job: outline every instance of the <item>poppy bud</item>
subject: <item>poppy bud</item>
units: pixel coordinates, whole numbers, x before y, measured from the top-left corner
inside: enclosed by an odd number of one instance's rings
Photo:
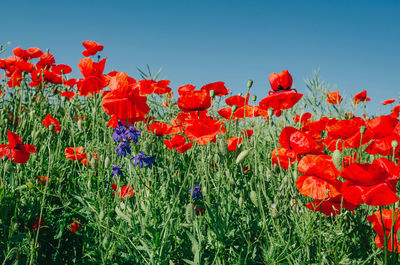
[[[82,131],[82,120],[78,120],[77,126],[79,131]]]
[[[393,149],[395,150],[397,148],[399,144],[397,140],[393,140],[391,143]]]
[[[92,113],[92,117],[94,117],[97,111],[97,109],[95,108],[93,108]]]
[[[94,156],[93,156],[90,161],[91,166],[94,168],[96,167],[96,160]]]
[[[55,127],[52,123],[49,127],[50,132],[51,131],[54,131]]]
[[[243,202],[243,198],[240,196],[238,200],[238,203],[239,207],[242,207]]]
[[[191,223],[191,222],[193,219],[194,214],[193,213],[193,205],[189,203],[189,204],[186,205],[185,210],[185,218],[187,223]]]
[[[4,172],[7,173],[10,171],[12,166],[10,162],[7,161],[5,164],[4,168]],[[3,157],[8,157],[6,156],[5,156]]]
[[[258,207],[257,193],[253,190],[251,190],[250,195],[249,194],[250,199],[255,206]]]
[[[244,161],[244,160],[248,155],[250,151],[251,150],[244,150],[237,156],[236,160],[236,164],[239,164]]]
[[[360,129],[360,133],[363,134],[364,134],[366,130],[366,126],[361,126]]]
[[[250,88],[251,88],[253,84],[253,80],[248,80],[247,87]]]
[[[238,108],[238,106],[237,105],[233,105],[232,108],[232,113],[234,113]]]
[[[238,92],[238,96],[242,96],[242,95],[241,91],[239,94]]]
[[[214,164],[215,163],[219,163],[220,161],[220,157],[216,152],[213,157]]]
[[[341,151],[336,149],[333,153],[332,158],[333,163],[336,168],[336,169],[340,171],[342,168],[342,155]]]
[[[27,182],[26,185],[29,189],[32,189],[34,186],[34,184],[30,182]]]
[[[210,97],[213,99],[215,96],[215,90],[210,90],[209,93]]]
[[[103,167],[108,168],[110,164],[110,160],[108,156],[105,158],[104,165],[105,166]]]
[[[31,110],[29,114],[31,120],[32,119],[34,118],[34,112],[35,114],[34,110]]]
[[[255,95],[252,96],[252,100],[254,103],[257,99],[257,96]]]
[[[102,243],[104,249],[108,249],[109,243],[109,237],[107,236],[105,236]]]

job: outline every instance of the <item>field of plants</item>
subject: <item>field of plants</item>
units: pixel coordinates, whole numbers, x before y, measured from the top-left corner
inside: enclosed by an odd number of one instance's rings
[[[317,73],[303,84],[297,74],[281,69],[265,74],[265,94],[260,100],[252,92],[253,81],[244,79],[242,92],[235,95],[225,82],[172,86],[173,81],[161,80],[148,68],[131,77],[124,72],[103,73],[108,59],[101,56],[104,46],[92,41],[85,41],[78,67],[61,64],[49,50],[14,48],[10,57],[0,59],[0,256],[1,264],[345,264],[399,264],[400,243],[397,237],[400,228],[398,180],[400,176],[400,107],[398,98],[383,101],[384,114],[367,113],[367,105],[370,100],[364,90],[348,99],[320,80]],[[298,87],[292,86],[294,77]]]

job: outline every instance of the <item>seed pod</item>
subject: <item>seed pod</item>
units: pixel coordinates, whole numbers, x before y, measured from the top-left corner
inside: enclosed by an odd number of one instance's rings
[[[250,199],[255,206],[258,207],[258,203],[257,194],[253,189],[250,193],[250,196],[249,194]]]
[[[332,158],[333,164],[335,165],[336,169],[340,171],[342,168],[342,152],[340,150],[336,149],[333,153]]]
[[[251,150],[244,150],[237,156],[236,160],[236,164],[239,164],[244,161],[244,160],[248,155],[250,151]]]
[[[215,96],[215,90],[210,90],[209,93],[210,97],[213,99]]]
[[[397,140],[393,140],[391,143],[393,149],[395,150],[397,148],[399,144]]]
[[[192,222],[194,216],[193,209],[193,205],[190,203],[186,205],[185,210],[185,218],[187,223],[191,223],[191,220]]]
[[[104,165],[105,166],[103,167],[108,168],[110,164],[110,160],[108,156],[105,158]]]
[[[250,88],[251,88],[253,84],[253,80],[248,80],[247,87]]]

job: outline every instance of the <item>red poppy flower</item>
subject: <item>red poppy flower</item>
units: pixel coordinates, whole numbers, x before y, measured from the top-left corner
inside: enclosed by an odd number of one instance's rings
[[[55,59],[53,55],[49,53],[44,53],[38,58],[40,59],[36,64],[36,68],[39,69],[50,69],[55,63]]]
[[[84,77],[84,79],[80,79],[77,83],[78,91],[80,96],[88,96],[91,94],[98,93],[102,89],[107,86],[108,82],[107,78],[103,74],[104,69],[107,57],[99,62],[93,62],[91,58],[84,58],[79,61],[78,66],[80,71]]]
[[[356,208],[356,205],[354,205],[350,203],[343,199],[343,197],[339,195],[333,198],[331,198],[324,200],[315,200],[311,202],[306,204],[306,205],[309,209],[317,212],[321,212],[326,215],[329,216],[334,215],[332,216],[339,214],[341,206],[346,209],[352,211]]]
[[[338,91],[334,91],[336,92],[328,92],[327,96],[327,100],[325,100],[329,103],[334,104],[340,104],[342,100],[342,96],[340,96],[340,92]]]
[[[364,150],[369,154],[392,155],[393,150],[392,145],[392,141],[396,140],[400,143],[400,123],[397,118],[390,115],[385,115],[383,116],[379,116],[375,118],[368,121],[367,123],[368,129],[372,131],[374,141]],[[396,150],[400,150],[399,146]]]
[[[269,79],[271,87],[274,91],[285,90],[287,90],[291,88],[293,80],[291,75],[287,70],[283,70],[279,75],[277,73],[273,73],[269,75]]]
[[[168,147],[168,149],[172,151],[173,148],[176,148],[177,151],[181,153],[183,153],[190,149],[193,145],[193,143],[186,143],[186,138],[182,135],[174,135],[171,140],[167,140],[167,139],[164,140],[164,144]]]
[[[307,112],[305,113],[300,116],[300,115],[296,113],[296,115],[293,119],[295,123],[296,123],[300,122],[302,125],[306,124],[311,117],[312,117],[311,113]]]
[[[364,163],[354,163],[350,165],[341,172],[341,177],[347,181],[343,183],[342,189],[343,197],[352,204],[359,205],[363,203],[374,206],[382,206],[391,204],[399,200],[396,194],[396,188],[397,180],[400,176],[400,168],[395,165],[395,163],[390,161],[385,158],[379,158],[374,160],[372,164]]]
[[[176,134],[182,131],[181,130],[179,127],[159,122],[155,122],[147,126],[147,129],[157,136],[161,136],[165,135]]]
[[[104,46],[97,43],[93,41],[85,41],[81,44],[86,48],[86,50],[82,52],[83,56],[87,57],[93,55],[94,55],[98,52],[103,50],[104,48]]]
[[[69,66],[64,64],[61,64],[57,65],[53,65],[52,68],[51,67],[53,73],[60,75],[64,74],[68,74],[72,72],[72,68]]]
[[[58,132],[62,130],[61,129],[59,121],[56,118],[52,117],[49,113],[42,122],[42,124],[48,128],[49,128],[51,124],[52,125],[56,126],[54,128],[54,132]]]
[[[369,101],[372,99],[366,96],[367,95],[367,91],[365,90],[361,92],[354,95],[353,100],[354,98],[354,104],[357,105],[360,103],[358,102],[365,101]]]
[[[301,176],[296,180],[297,188],[302,195],[307,196],[319,200],[323,200],[329,198],[333,198],[337,196],[341,195],[341,182],[336,178],[339,176],[339,172],[334,165],[330,156],[324,155],[307,155],[301,159],[298,165],[298,171],[304,175]]]
[[[201,91],[190,91],[183,94],[179,97],[177,102],[178,106],[181,110],[185,112],[192,111],[200,111],[208,109],[211,105],[211,98],[208,92],[203,90],[199,90]]]
[[[133,196],[134,195],[134,191],[130,184],[128,184],[125,186],[120,188],[119,194],[121,199],[125,198],[129,198]],[[115,192],[117,190],[117,186],[116,184],[112,184],[112,188]],[[111,193],[114,195],[114,192]]]
[[[77,80],[75,78],[71,78],[73,79],[70,79],[64,82],[64,85],[67,86],[71,87],[71,88],[75,86],[77,84]]]
[[[197,117],[196,113],[192,113],[191,117],[183,122],[183,128],[186,135],[188,139],[192,141],[196,141],[200,145],[205,145],[211,142],[216,142],[216,135],[220,133],[221,134],[225,134],[225,129],[223,125],[219,120],[215,120],[210,117],[204,112],[200,112]]]
[[[271,152],[272,164],[272,165],[276,165],[275,164],[281,167],[281,168],[288,169],[290,165],[294,163],[297,159],[297,158],[293,152],[286,152],[288,151],[287,149],[282,147],[277,147],[279,148],[275,149]]]
[[[69,100],[75,97],[76,95],[76,93],[72,91],[65,91],[61,93],[61,96],[64,96]]]
[[[38,217],[36,220],[34,225],[33,226],[33,230],[36,230],[38,227],[40,231],[41,228],[44,228],[45,224],[45,222],[43,218],[42,216],[42,218]]]
[[[75,221],[69,226],[71,227],[68,227],[69,230],[74,233],[80,230],[81,228],[80,220],[76,221]]]
[[[230,137],[228,140],[228,151],[234,151],[236,150],[238,145],[241,143],[243,138],[241,137]],[[241,132],[247,137],[249,138],[250,137],[253,135],[253,130],[245,130]]]
[[[372,225],[374,230],[377,234],[375,238],[375,242],[378,248],[382,248],[384,244],[386,236],[387,248],[391,253],[392,251],[400,252],[400,243],[398,240],[397,236],[400,225],[399,209],[395,207],[395,212],[391,209],[382,209],[382,216],[379,210],[375,212],[370,216],[366,218]],[[395,221],[393,225],[393,219],[395,215]],[[395,229],[391,234],[392,227]],[[393,245],[393,238],[395,243]]]
[[[139,90],[132,87],[134,84],[130,83],[128,77],[126,73],[122,72],[111,78],[109,86],[112,91],[103,96],[103,100],[102,102],[104,111],[109,115],[116,115],[118,119],[123,121],[128,120],[131,122],[135,122],[144,120],[146,115],[150,109],[147,104],[147,97],[139,95]]]
[[[195,90],[195,86],[188,84],[183,86],[178,87],[178,93],[180,96],[184,94],[185,93],[190,92]]]
[[[77,148],[71,147],[67,147],[64,152],[66,159],[74,161],[75,160],[80,160],[84,158],[84,155],[86,155],[86,153],[83,153],[83,147],[81,146],[79,147],[75,147]]]
[[[38,176],[39,180],[40,180],[41,184],[46,184],[49,180],[49,178],[45,176]]]
[[[29,160],[30,154],[31,153],[38,153],[35,149],[35,145],[23,145],[22,143],[23,141],[21,137],[17,134],[10,131],[7,131],[7,135],[9,143],[8,145],[2,144],[4,145],[0,145],[0,158],[7,156],[10,161],[12,158],[15,163],[25,163]]]
[[[134,89],[138,89],[140,91],[140,95],[143,96],[149,95],[154,93],[160,95],[164,94],[169,93],[171,92],[171,88],[167,86],[171,83],[170,82],[169,80],[161,80],[157,82],[158,81],[152,80],[148,80],[144,79],[139,81],[135,83],[134,88]]]
[[[391,104],[395,102],[397,100],[395,99],[390,99],[386,100],[380,102],[384,105],[386,105]]]
[[[280,91],[282,92],[277,92],[262,99],[259,103],[259,107],[263,109],[268,110],[270,107],[274,110],[288,109],[292,108],[302,97],[304,95],[300,93],[296,93],[288,91]]]
[[[215,92],[215,96],[224,96],[228,94],[229,90],[229,88],[227,89],[224,82],[215,82],[203,86],[200,90],[208,91],[206,92],[208,93],[212,90],[216,91]]]
[[[235,96],[231,96],[225,99],[226,104],[230,106],[232,106],[236,105],[238,108],[248,104],[249,98],[250,98],[248,94],[246,97],[247,98],[237,95],[233,95]]]
[[[87,153],[82,153],[82,156],[81,163],[85,165],[92,166],[92,164],[88,161],[90,160],[92,159],[90,158],[95,158],[93,159],[97,160],[97,154],[95,153],[91,153],[91,157],[90,155],[89,160],[88,160],[88,156]]]
[[[303,155],[309,153],[313,153],[317,154],[321,152],[322,147],[318,147],[317,142],[308,134],[293,127],[288,126],[284,128],[281,132],[279,139],[280,146],[288,150],[286,152],[292,152],[294,156]]]
[[[24,50],[20,47],[16,47],[13,51],[14,55],[19,57],[26,61],[27,61],[33,58],[39,58],[43,53],[39,48],[35,48],[35,47]]]

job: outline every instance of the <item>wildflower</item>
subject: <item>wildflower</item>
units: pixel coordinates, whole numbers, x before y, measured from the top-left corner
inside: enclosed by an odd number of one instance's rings
[[[189,190],[188,193],[191,194],[192,194],[192,200],[201,199],[203,198],[202,192],[200,190],[200,186],[198,183],[194,188]]]
[[[64,152],[66,159],[74,161],[75,160],[80,160],[84,158],[83,147],[81,146],[79,147],[75,147],[77,148],[71,147],[67,147]]]
[[[354,104],[357,105],[360,103],[358,102],[365,101],[369,101],[372,99],[366,96],[367,92],[366,90],[363,91],[354,95],[353,100],[354,98]]]
[[[223,96],[228,95],[229,90],[230,89],[225,87],[225,83],[220,81],[221,82],[216,82],[208,84],[203,86],[200,90],[207,91],[208,94],[211,90],[213,90],[215,91],[215,96]]]
[[[49,178],[45,176],[38,176],[39,180],[41,183],[42,184],[46,184],[49,180]]]
[[[381,101],[382,104],[385,105],[391,104],[395,102],[397,100],[395,99],[389,99]]]
[[[122,124],[121,121],[118,120],[118,127],[115,128],[112,135],[115,142],[121,142],[123,140],[127,140],[126,133],[127,127]]]
[[[206,90],[202,90],[196,91],[193,90],[185,93],[181,95],[178,99],[177,104],[180,109],[185,112],[192,111],[200,111],[208,109],[211,105],[211,98],[209,94]]]
[[[134,191],[132,187],[128,184],[125,186],[120,188],[119,194],[122,200],[124,198],[129,198],[133,196],[134,195]],[[115,192],[117,190],[117,186],[116,184],[112,184],[112,188]],[[114,195],[114,192],[111,193]]]
[[[97,43],[93,41],[85,41],[81,44],[86,48],[86,50],[82,52],[82,55],[86,57],[93,55],[94,55],[98,52],[103,50],[104,48],[104,46]]]
[[[113,170],[112,176],[114,179],[117,175],[121,175],[123,174],[122,169],[120,166],[122,165],[116,166],[117,165],[113,165],[112,171]]]
[[[42,218],[38,217],[36,220],[34,226],[33,224],[33,228],[34,230],[38,228],[40,229],[44,227],[45,226],[45,222],[43,218],[42,216]]]
[[[50,128],[50,125],[54,125],[54,132],[58,132],[62,130],[61,129],[59,121],[55,118],[48,114],[44,119],[42,122],[42,124],[48,128]]]
[[[193,143],[186,143],[186,138],[182,135],[174,135],[171,140],[164,139],[164,144],[172,151],[173,148],[176,148],[177,151],[181,153],[183,153],[190,149],[193,145]]]
[[[0,158],[3,158],[4,156],[8,157],[8,160],[14,159],[12,160],[16,163],[25,163],[29,160],[30,156],[30,153],[38,153],[35,149],[35,145],[23,145],[22,143],[23,141],[21,137],[17,134],[10,131],[7,131],[7,135],[9,143],[8,145],[2,144],[4,145],[0,145]]]
[[[378,248],[382,248],[384,244],[386,237],[387,249],[391,252],[395,251],[400,253],[400,243],[397,237],[400,226],[399,208],[395,208],[395,214],[392,209],[383,209],[381,214],[379,210],[375,212],[370,216],[366,218],[372,225],[374,230],[377,234],[375,238],[375,242]],[[395,217],[394,224],[393,223],[393,213]],[[391,233],[392,225],[394,229],[393,233]]]
[[[127,131],[126,132],[127,135],[129,139],[133,141],[134,143],[138,143],[138,136],[142,134],[141,133],[139,130],[135,129],[133,125],[130,125]]]
[[[80,230],[81,228],[80,220],[76,221],[74,221],[70,226],[68,229],[72,232],[74,233]]]
[[[61,93],[61,96],[63,96],[67,98],[69,100],[75,97],[76,95],[76,93],[72,91],[65,91]]]
[[[127,153],[131,154],[131,151],[129,143],[130,142],[122,141],[122,143],[113,150],[116,151],[117,151],[117,156],[119,156],[123,155],[125,158]]]
[[[338,91],[334,91],[336,92],[328,92],[326,101],[329,103],[334,104],[340,104],[342,100],[342,96],[340,96],[340,92]]]
[[[142,168],[144,164],[145,163],[147,167],[152,168],[153,164],[155,166],[157,165],[154,160],[155,158],[151,156],[147,155],[147,157],[146,158],[144,153],[140,151],[138,156],[133,157],[131,160],[132,161],[134,161],[134,165],[135,167],[139,165]]]
[[[271,87],[274,91],[287,90],[288,90],[291,88],[293,81],[291,74],[286,70],[284,70],[278,75],[277,73],[273,73],[269,75],[269,79]]]

